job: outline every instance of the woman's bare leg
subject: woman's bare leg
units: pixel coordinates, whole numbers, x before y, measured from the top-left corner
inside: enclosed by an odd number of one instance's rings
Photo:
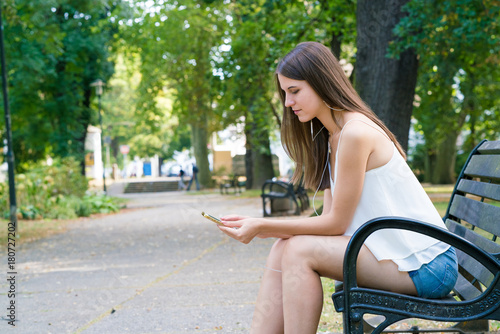
[[[345,237],[328,237],[330,242],[327,244],[328,250],[325,250],[323,245],[315,242],[315,238],[323,238],[314,236],[298,236],[290,238],[285,249],[282,262],[283,278],[283,289],[285,329],[285,333],[299,333],[303,334],[312,333],[316,333],[323,305],[323,292],[319,273],[315,270],[323,260],[332,267],[332,271],[340,274],[335,276],[336,280],[341,278],[343,256],[349,239]]]
[[[348,236],[295,236],[288,240],[282,256],[283,286],[283,312],[285,334],[296,333],[304,334],[311,333],[316,333],[323,302],[323,294],[320,276],[328,277],[338,280],[342,280],[344,254],[349,240]],[[413,282],[406,272],[399,272],[396,264],[391,261],[378,261],[364,245],[360,252],[357,262],[357,279],[360,286],[375,288],[409,294],[417,294]]]
[[[282,290],[282,284],[281,261],[283,250],[287,240],[280,239],[275,242],[272,248],[267,260],[258,296],[253,318],[251,329],[251,334],[276,334],[284,332]]]

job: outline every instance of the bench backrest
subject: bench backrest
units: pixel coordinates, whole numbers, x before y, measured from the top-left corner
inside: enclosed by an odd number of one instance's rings
[[[483,141],[474,149],[466,163],[456,183],[444,220],[449,230],[465,238],[491,254],[500,257],[500,196],[500,141]],[[454,291],[461,300],[469,300],[479,295],[483,286],[489,286],[495,276],[477,262],[467,255],[457,250],[458,259],[460,270],[459,278],[455,287]]]

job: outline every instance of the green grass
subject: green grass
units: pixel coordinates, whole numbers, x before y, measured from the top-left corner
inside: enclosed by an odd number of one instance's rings
[[[445,214],[448,206],[448,202],[444,202],[438,201],[440,202],[435,202],[433,203],[435,207],[439,213],[442,218]]]
[[[428,194],[438,193],[451,194],[454,188],[454,185],[433,185],[423,184],[423,186],[425,190]]]
[[[343,332],[342,319],[342,314],[335,311],[331,297],[335,290],[334,284],[335,282],[334,280],[326,278],[321,278],[323,287],[323,307],[321,316],[320,321],[318,327],[318,332],[328,332],[341,333]]]

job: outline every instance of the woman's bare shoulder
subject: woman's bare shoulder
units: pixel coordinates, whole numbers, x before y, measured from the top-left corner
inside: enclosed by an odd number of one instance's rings
[[[342,142],[347,142],[351,145],[357,145],[365,143],[369,143],[372,139],[373,134],[371,130],[376,130],[372,127],[377,125],[367,118],[367,120],[360,118],[354,118],[346,122],[342,130],[341,139]]]
[[[351,122],[348,126],[344,128],[339,139],[338,150],[339,160],[346,162],[356,157],[356,159],[361,158],[366,160],[373,150],[372,136],[367,133],[366,125],[364,126],[359,122]],[[354,124],[359,123],[361,124]]]
[[[383,165],[389,161],[393,154],[394,147],[392,142],[381,128],[371,120],[367,122],[363,121],[352,121],[344,127],[339,147],[341,158],[348,160],[353,159],[363,163],[366,169],[369,170]],[[351,153],[356,152],[356,154]]]

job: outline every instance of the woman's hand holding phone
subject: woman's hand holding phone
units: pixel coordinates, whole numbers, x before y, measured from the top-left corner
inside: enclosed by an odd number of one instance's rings
[[[256,237],[261,238],[270,238],[270,237],[287,239],[292,236],[289,235],[281,234],[264,234],[258,233],[257,222],[258,218],[255,219],[247,216],[233,215],[229,215],[222,217],[219,219],[204,212],[201,214],[206,218],[217,224],[222,231],[229,236],[240,242],[247,244]]]
[[[206,218],[220,226],[224,226],[224,225],[221,221],[221,220],[204,212],[201,212],[202,216]]]

